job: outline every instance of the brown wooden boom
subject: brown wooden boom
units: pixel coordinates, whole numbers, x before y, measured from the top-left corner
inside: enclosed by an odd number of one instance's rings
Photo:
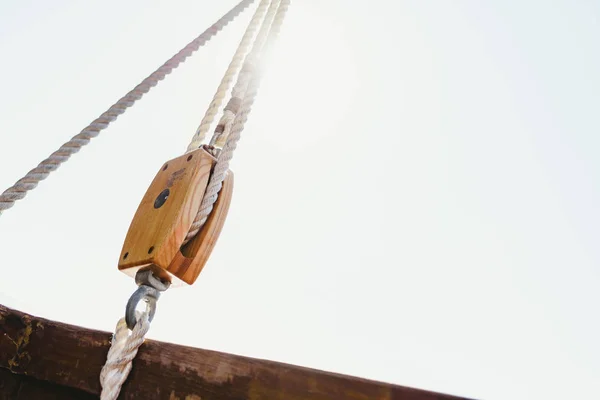
[[[221,400],[322,400],[337,399],[360,400],[450,400],[458,397],[280,363],[150,340],[146,340],[133,363],[133,368],[118,399]],[[97,399],[100,393],[99,373],[106,359],[112,334],[38,318],[0,305],[0,400]]]

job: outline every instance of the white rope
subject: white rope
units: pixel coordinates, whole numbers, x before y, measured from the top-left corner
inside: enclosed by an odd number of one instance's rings
[[[22,178],[0,195],[0,214],[13,206],[15,202],[24,198],[28,192],[37,187],[39,182],[45,179],[72,155],[80,150],[80,148],[86,145],[113,121],[114,121],[146,93],[187,58],[212,38],[215,34],[221,30],[255,0],[243,0],[220,19],[181,50],[133,89],[88,126],[44,160],[35,168],[30,171]]]
[[[143,342],[150,325],[146,311],[138,320],[130,335],[124,318],[119,321],[105,365],[102,370],[100,378],[102,387],[101,400],[117,400],[121,387],[131,370],[132,362],[136,355],[139,347]],[[260,82],[260,74],[254,73],[248,83],[239,112],[236,116],[231,128],[231,132],[220,154],[206,192],[204,199],[215,197],[209,207],[212,209],[212,205],[216,199],[236,147],[256,96]],[[261,52],[272,45],[278,34],[290,2],[289,0],[281,0],[267,37],[266,45],[261,47]],[[208,209],[207,215],[211,212]]]
[[[280,0],[273,0],[250,53],[244,62],[244,67],[241,71],[237,81],[232,90],[231,97],[218,124],[210,143],[211,145],[219,148],[223,148],[235,117],[239,110],[250,80],[255,72],[254,69],[259,55],[266,41],[276,13],[280,4]]]
[[[100,381],[102,389],[100,398],[103,400],[116,400],[119,395],[122,386],[127,378],[132,367],[132,361],[137,354],[139,347],[143,344],[145,336],[148,331],[150,326],[148,310],[143,313],[137,313],[137,322],[131,334],[123,317],[118,323],[107,356],[107,360],[100,373]]]
[[[264,17],[271,0],[261,0],[238,46],[226,71],[208,108],[194,136],[187,149],[188,152],[197,149],[203,142],[210,127],[214,120],[214,118],[218,112],[222,102],[228,91],[234,77],[237,75],[245,56],[248,52],[253,41],[255,33]]]
[[[245,61],[235,86],[232,92],[232,99],[239,102],[239,111],[228,108],[230,115],[222,117],[221,122],[227,126],[227,134],[214,134],[213,141],[224,141],[224,146],[218,158],[210,180],[198,215],[201,220],[200,228],[211,210],[221,188],[223,180],[229,168],[229,163],[232,157],[256,96],[260,82],[260,75],[256,69],[259,58],[272,43],[275,39],[283,22],[290,0],[273,0],[250,52]],[[107,355],[107,360],[101,372],[100,379],[102,388],[101,400],[116,400],[125,381],[132,367],[132,362],[148,331],[150,324],[147,311],[139,316],[133,330],[130,335],[124,318],[118,322],[111,346]],[[230,86],[223,81],[232,78],[224,78],[220,86]],[[218,105],[214,106],[218,101],[213,100],[212,106],[217,109]],[[228,68],[226,76],[231,73]],[[259,7],[267,2],[263,1]]]
[[[210,143],[224,143],[210,178],[200,209],[196,218],[199,222],[197,228],[192,227],[186,241],[195,235],[206,220],[211,211],[216,200],[229,167],[229,163],[232,157],[253,104],[260,84],[260,74],[258,70],[258,62],[277,37],[290,2],[289,0],[273,0],[271,3],[251,51],[247,56],[237,81],[232,90],[232,96],[218,126],[223,126],[223,130],[217,129]],[[123,384],[127,378],[132,366],[132,361],[135,357],[149,328],[148,311],[139,317],[133,330],[130,335],[124,318],[119,321],[112,343],[107,356],[107,361],[101,372],[100,378],[102,387],[101,400],[116,400]],[[230,65],[219,87],[228,87],[230,83],[224,83],[233,76],[231,71],[237,68]],[[216,110],[219,106],[220,100],[213,99],[211,106]],[[195,148],[197,136],[189,146]],[[223,95],[217,90],[216,98]],[[267,2],[263,1],[261,6]]]
[[[256,40],[266,41],[266,45],[256,43],[251,52],[246,58],[242,71],[247,70],[251,72],[250,79],[244,92],[239,111],[232,122],[230,131],[226,137],[226,142],[218,157],[212,173],[198,213],[184,241],[186,243],[197,234],[206,221],[222,187],[222,183],[227,173],[234,152],[255,99],[260,83],[260,70],[263,66],[257,65],[266,52],[274,43],[278,35],[291,0],[281,0],[271,21],[267,26],[264,38],[259,39],[260,32]],[[241,72],[234,89],[242,79],[249,79]],[[269,16],[269,12],[264,21],[266,22]],[[222,140],[217,136],[216,141]],[[233,93],[231,99],[235,98]]]

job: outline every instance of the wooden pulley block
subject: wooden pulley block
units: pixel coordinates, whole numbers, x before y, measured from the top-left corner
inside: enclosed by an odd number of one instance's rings
[[[165,163],[155,177],[143,198],[130,225],[121,253],[118,268],[133,277],[140,268],[150,268],[159,277],[172,283],[172,285],[193,284],[206,263],[218,239],[227,215],[233,191],[233,174],[229,170],[217,200],[206,222],[198,234],[184,246],[182,246],[201,204],[216,158],[201,148]]]

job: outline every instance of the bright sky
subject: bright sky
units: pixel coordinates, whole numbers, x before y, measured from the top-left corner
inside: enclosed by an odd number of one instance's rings
[[[229,217],[210,262],[193,287],[175,289],[162,296],[149,338],[301,365],[447,393],[487,399],[600,399],[600,290],[600,161],[600,74],[600,3],[591,1],[382,1],[362,2],[305,0],[293,2],[234,160],[236,185]],[[116,268],[126,230],[143,194],[160,165],[185,151],[251,14],[247,12],[20,203],[0,217],[0,238],[3,260],[0,303],[54,320],[112,331],[136,285]],[[232,6],[234,1],[115,1],[90,2],[30,0],[0,3],[0,184],[5,189],[81,129]]]

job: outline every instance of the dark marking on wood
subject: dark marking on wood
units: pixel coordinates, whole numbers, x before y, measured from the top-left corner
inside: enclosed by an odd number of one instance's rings
[[[122,389],[119,399],[222,400],[324,400],[337,399],[360,400],[451,400],[457,397],[285,364],[150,340],[147,340],[140,348],[129,377]],[[96,399],[100,392],[99,375],[110,345],[111,333],[92,330],[30,316],[0,305],[0,399]]]

